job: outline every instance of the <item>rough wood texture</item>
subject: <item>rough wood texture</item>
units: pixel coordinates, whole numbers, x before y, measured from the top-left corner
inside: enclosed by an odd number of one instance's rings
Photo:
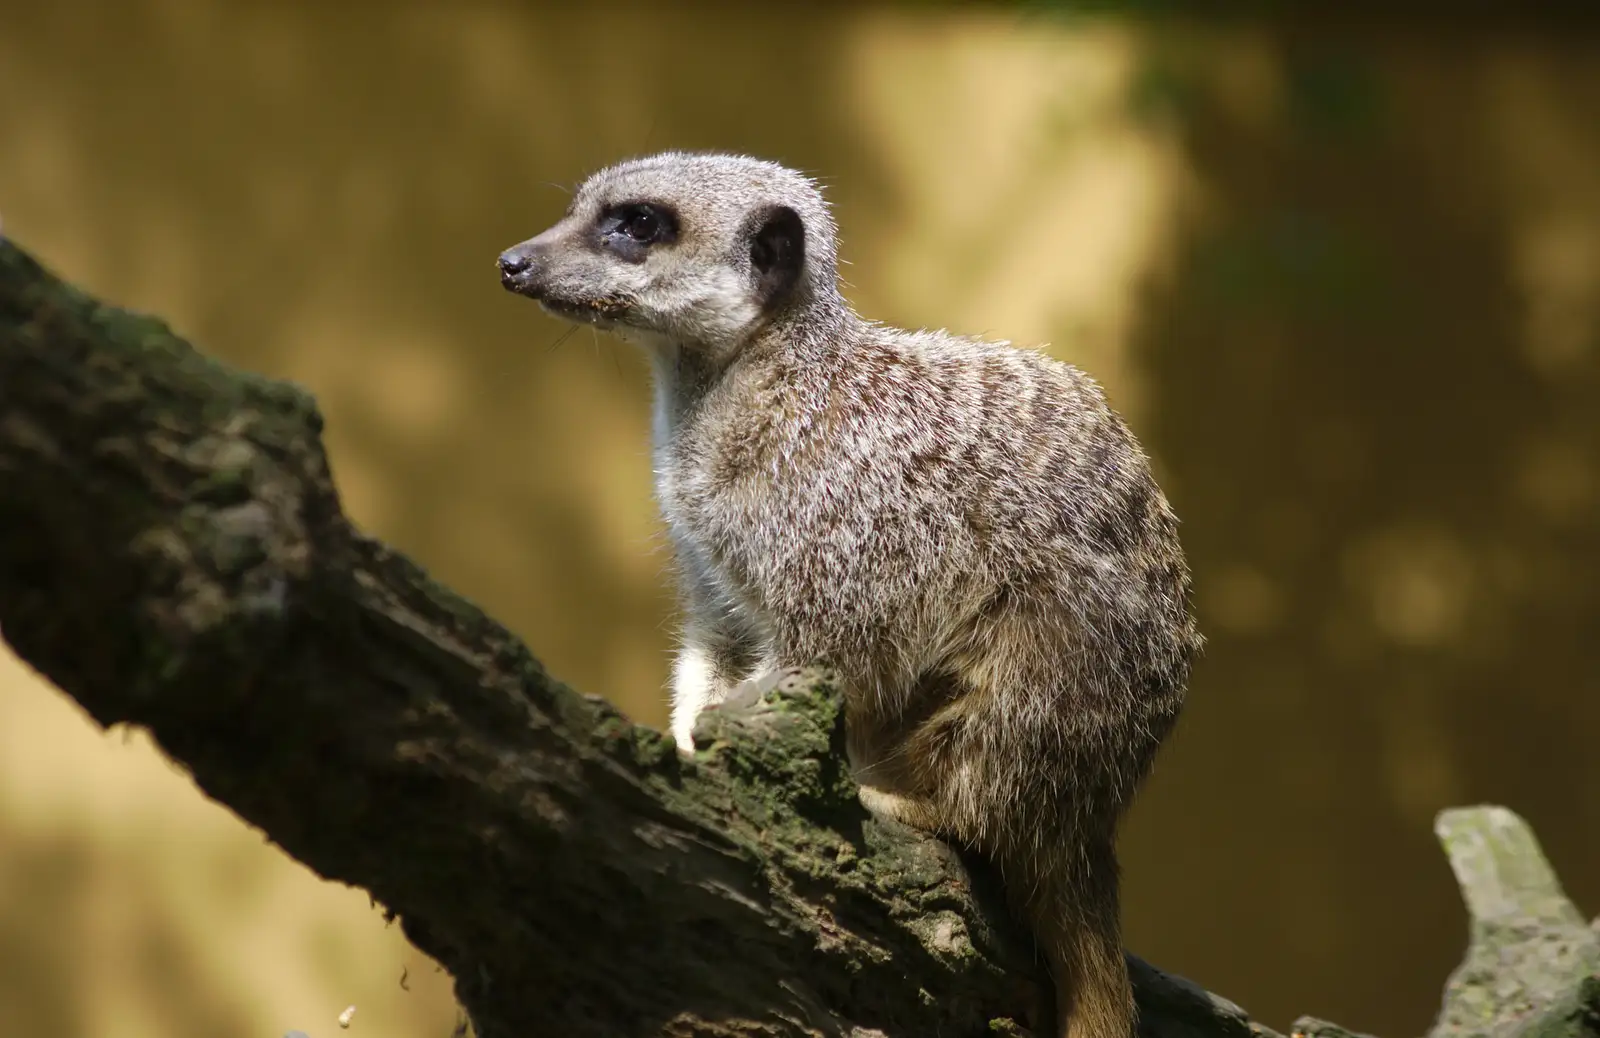
[[[352,528],[341,513],[320,441],[317,409],[306,393],[207,361],[156,320],[100,304],[51,276],[15,246],[0,240],[0,631],[16,651],[103,724],[142,724],[203,789],[323,876],[363,887],[399,917],[409,938],[448,967],[480,1036],[962,1036],[1027,1034],[1036,994],[1033,956],[1000,911],[992,881],[937,842],[866,817],[840,764],[841,722],[826,674],[795,674],[758,705],[707,715],[695,759],[680,759],[667,738],[556,682],[512,635],[402,557]],[[1476,917],[1473,953],[1454,979],[1438,1037],[1510,1034],[1517,1021],[1533,1021],[1539,1038],[1576,1037],[1600,1009],[1594,978],[1595,937],[1561,896],[1526,830],[1507,812],[1450,813],[1441,824]],[[1270,1033],[1229,1002],[1133,959],[1142,1030],[1150,1038],[1239,1038]],[[1307,1035],[1345,1033],[1309,1019],[1296,1026]]]

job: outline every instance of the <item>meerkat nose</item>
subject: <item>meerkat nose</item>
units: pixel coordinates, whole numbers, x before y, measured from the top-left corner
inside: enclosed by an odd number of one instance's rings
[[[519,248],[512,248],[499,255],[498,264],[503,275],[512,276],[523,273],[531,266],[531,258]]]
[[[532,284],[538,277],[539,263],[543,250],[541,245],[530,242],[524,242],[503,251],[497,259],[502,287],[508,291],[522,295],[528,295],[532,289]]]

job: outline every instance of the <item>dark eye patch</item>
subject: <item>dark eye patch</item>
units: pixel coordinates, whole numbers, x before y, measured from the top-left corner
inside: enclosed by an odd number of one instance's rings
[[[671,207],[651,202],[631,202],[610,206],[602,211],[597,223],[597,231],[602,245],[630,262],[642,262],[651,246],[669,244],[677,240],[679,227],[677,213]]]

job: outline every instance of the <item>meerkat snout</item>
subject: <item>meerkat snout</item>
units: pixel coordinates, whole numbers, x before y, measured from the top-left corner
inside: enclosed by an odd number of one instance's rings
[[[535,262],[531,251],[525,243],[507,250],[499,255],[498,262],[502,286],[509,291],[521,294],[527,283],[526,275]]]

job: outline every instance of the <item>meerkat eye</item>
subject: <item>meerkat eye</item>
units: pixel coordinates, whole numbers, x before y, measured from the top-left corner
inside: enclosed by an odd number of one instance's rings
[[[677,237],[677,223],[675,214],[667,207],[652,203],[630,203],[610,208],[601,216],[600,225],[601,236],[607,243],[621,250],[635,251],[640,246],[670,243]]]
[[[664,222],[655,207],[647,205],[632,206],[622,214],[620,229],[633,238],[640,241],[653,241],[659,236],[664,226]]]

